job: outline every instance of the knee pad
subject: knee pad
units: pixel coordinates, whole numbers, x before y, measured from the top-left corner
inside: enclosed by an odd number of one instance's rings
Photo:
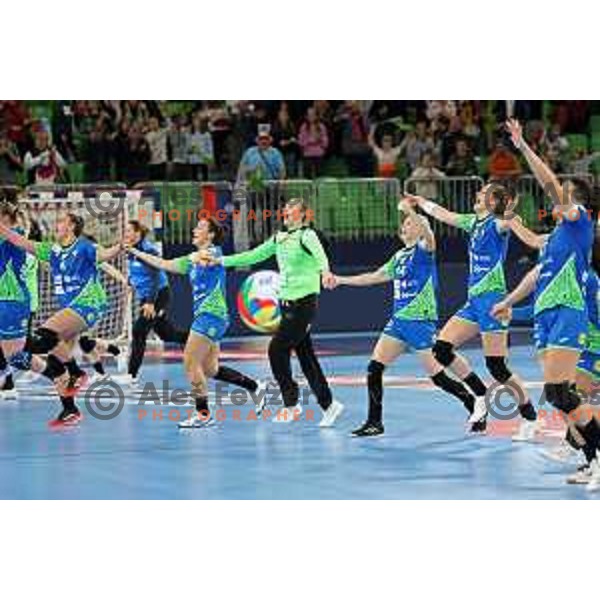
[[[486,356],[485,359],[487,369],[495,380],[500,383],[504,384],[512,377],[512,373],[507,366],[505,357],[501,356]]]
[[[547,401],[555,408],[567,414],[576,409],[581,405],[581,397],[572,389],[571,389],[568,382],[562,383],[548,383],[544,384],[544,390]]]
[[[28,337],[25,346],[25,350],[33,354],[47,354],[59,344],[59,338],[57,333],[49,329],[41,327],[34,331],[30,337]]]
[[[84,354],[88,354],[92,352],[95,348],[97,344],[96,340],[93,339],[87,336],[81,336],[79,339],[79,343],[80,347]]]
[[[436,361],[442,365],[442,366],[447,367],[451,365],[455,358],[454,348],[453,344],[443,340],[436,340],[432,349],[432,352]]]

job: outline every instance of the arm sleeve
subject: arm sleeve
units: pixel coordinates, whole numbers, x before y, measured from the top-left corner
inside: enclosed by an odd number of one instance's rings
[[[475,214],[458,214],[456,222],[456,227],[468,231],[472,228],[477,218]]]
[[[223,264],[226,268],[233,267],[241,267],[250,266],[264,261],[275,254],[276,247],[274,237],[273,237],[251,250],[223,257]]]
[[[321,271],[329,271],[330,269],[329,261],[320,241],[317,235],[313,230],[310,229],[305,231],[302,241],[310,252],[317,262]]]
[[[52,245],[50,242],[39,242],[35,244],[35,255],[37,259],[41,261],[48,262],[50,258]]]

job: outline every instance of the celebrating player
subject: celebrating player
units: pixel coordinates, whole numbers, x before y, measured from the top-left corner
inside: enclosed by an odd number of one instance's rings
[[[386,264],[376,271],[353,276],[335,276],[334,285],[367,286],[394,280],[394,313],[377,342],[369,364],[367,377],[369,404],[367,421],[352,433],[356,436],[373,436],[383,434],[384,430],[382,417],[383,373],[386,367],[408,348],[415,350],[419,355],[424,368],[435,385],[459,399],[471,415],[473,411],[475,400],[462,383],[448,376],[432,354],[438,315],[436,298],[437,278],[435,259],[435,238],[426,218],[415,213],[409,202],[405,200],[398,206],[406,214],[399,231],[399,236],[405,247],[396,253]]]
[[[73,213],[65,213],[56,222],[56,245],[49,242],[33,242],[0,223],[0,235],[13,245],[35,255],[39,260],[49,262],[53,286],[53,291],[60,309],[28,338],[26,347],[32,354],[47,354],[47,363],[43,374],[54,382],[63,407],[57,418],[50,422],[51,427],[76,424],[82,418],[74,399],[78,383],[69,377],[65,363],[72,359],[72,348],[79,335],[96,324],[106,310],[106,294],[99,280],[97,263],[115,258],[121,250],[121,246],[117,245],[107,249],[96,246],[82,235],[84,228],[84,219]]]
[[[216,259],[226,267],[247,267],[264,261],[275,255],[282,280],[279,295],[283,312],[279,328],[271,340],[268,351],[271,368],[282,394],[284,406],[274,418],[275,423],[298,419],[303,409],[298,403],[299,388],[292,375],[291,362],[291,351],[295,350],[303,372],[323,412],[323,416],[320,422],[320,427],[331,427],[343,411],[343,405],[332,398],[331,390],[313,349],[310,328],[316,314],[318,298],[322,281],[327,286],[333,281],[328,259],[316,232],[307,226],[308,209],[303,199],[290,199],[283,210],[285,228],[252,250]],[[205,253],[203,258],[208,261],[215,260]]]
[[[265,386],[231,368],[219,365],[219,344],[229,326],[229,319],[225,293],[225,271],[222,266],[215,264],[200,264],[200,252],[204,252],[217,259],[221,256],[220,246],[223,239],[223,230],[216,218],[201,219],[194,230],[193,243],[199,251],[188,256],[170,260],[166,260],[144,252],[134,246],[129,248],[130,254],[156,269],[189,276],[192,285],[194,318],[184,351],[184,361],[187,378],[192,386],[191,394],[195,402],[196,413],[178,424],[182,428],[197,428],[209,424],[212,419],[209,409],[207,378],[214,378],[241,387],[263,400],[265,393]]]
[[[433,354],[439,363],[449,368],[468,385],[477,397],[474,411],[469,420],[473,423],[482,421],[487,416],[486,389],[480,378],[473,372],[464,358],[455,356],[455,348],[480,333],[487,369],[499,385],[508,385],[518,398],[520,415],[524,417],[515,440],[530,440],[535,436],[536,412],[519,377],[511,371],[506,362],[508,347],[507,323],[492,317],[490,313],[492,306],[501,299],[506,292],[503,264],[507,250],[509,230],[508,221],[502,218],[511,205],[512,198],[504,187],[493,183],[485,186],[477,193],[473,207],[474,214],[461,214],[452,212],[421,197],[415,197],[415,201],[425,213],[445,223],[462,229],[469,233],[469,261],[468,298],[466,303],[443,327],[433,348]]]

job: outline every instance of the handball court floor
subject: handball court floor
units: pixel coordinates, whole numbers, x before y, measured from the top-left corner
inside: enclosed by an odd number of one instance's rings
[[[127,390],[122,404],[104,399],[102,417],[110,416],[120,406],[122,412],[110,419],[96,419],[83,407],[84,419],[79,427],[58,432],[49,431],[46,421],[57,414],[58,404],[45,386],[22,382],[19,401],[0,400],[0,499],[578,499],[600,497],[589,494],[583,487],[564,485],[564,478],[574,467],[547,461],[540,453],[541,444],[514,444],[510,438],[517,421],[492,420],[487,436],[465,436],[465,413],[459,403],[432,388],[420,369],[416,355],[403,356],[387,371],[384,405],[386,433],[380,438],[353,439],[348,432],[364,420],[366,413],[365,370],[375,338],[374,334],[317,337],[315,344],[336,396],[347,408],[333,430],[318,429],[320,411],[311,397],[300,422],[275,424],[268,420],[251,420],[252,406],[225,403],[215,425],[200,430],[177,430],[176,419],[185,417],[188,407],[160,406],[156,396],[146,395],[145,400]],[[222,361],[263,379],[270,376],[265,351],[267,339],[225,340]],[[166,379],[170,388],[186,388],[181,362],[176,352],[149,355],[143,370],[142,382],[153,382],[160,391]],[[541,391],[540,374],[527,333],[514,337],[510,365],[524,377],[536,402]],[[544,443],[555,443],[560,435],[559,426],[546,419],[540,437]],[[479,350],[475,346],[465,351],[481,373],[485,373]]]

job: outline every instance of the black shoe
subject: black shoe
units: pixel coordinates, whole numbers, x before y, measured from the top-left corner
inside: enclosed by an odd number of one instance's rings
[[[484,418],[470,425],[469,433],[478,434],[482,434],[486,432],[487,426],[487,420],[484,416]]]
[[[358,428],[352,431],[351,435],[358,437],[370,437],[384,434],[384,428],[382,422],[376,423],[372,423],[368,421],[362,425]]]
[[[3,391],[11,391],[15,389],[15,386],[12,374],[8,374],[10,375],[6,375],[4,382],[1,389]]]

